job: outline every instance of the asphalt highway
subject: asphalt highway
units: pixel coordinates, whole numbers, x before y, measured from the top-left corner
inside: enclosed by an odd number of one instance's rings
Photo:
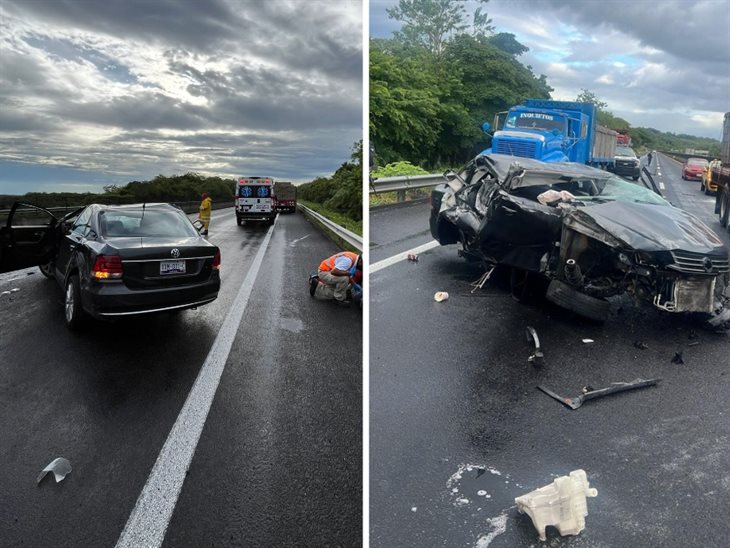
[[[237,226],[231,209],[214,211],[209,238],[222,249],[222,285],[218,300],[197,310],[111,322],[91,322],[81,334],[70,333],[63,325],[62,291],[34,268],[0,276],[0,301],[0,546],[113,546],[118,541],[154,466],[167,464],[160,453],[226,320],[256,257],[266,240],[268,225]],[[339,250],[299,214],[278,216],[239,324],[234,325],[230,350],[204,425],[164,535],[165,546],[361,545],[362,449],[361,438],[362,318],[360,310],[311,299],[306,281],[321,259]],[[74,470],[58,484],[49,476],[36,486],[36,476],[56,457],[66,457]]]
[[[497,277],[479,291],[470,292],[483,271],[458,257],[455,244],[421,252],[418,262],[399,261],[370,275],[370,542],[375,547],[467,546],[484,547],[563,546],[587,547],[728,546],[726,520],[730,510],[730,397],[730,337],[704,331],[686,320],[622,298],[615,301],[606,324],[589,323],[544,301],[527,307],[510,297],[508,281]],[[560,537],[556,529],[548,528],[548,542],[540,543],[530,518],[517,512],[514,499],[577,469],[584,469],[598,496],[589,499],[585,530],[578,536]],[[372,257],[377,261],[428,243],[428,202],[371,212]],[[699,193],[699,182],[681,181],[679,163],[660,155],[657,178],[669,200],[699,216],[719,234],[720,226],[712,211],[714,199]],[[606,397],[571,410],[535,388],[543,384],[563,396],[577,396],[585,385],[598,388],[639,378],[661,378],[658,386]],[[527,362],[532,350],[525,333],[527,325],[537,329],[545,354],[545,365],[538,368]],[[433,298],[436,291],[448,291],[450,298],[438,304]],[[676,352],[681,352],[684,363],[672,363]]]

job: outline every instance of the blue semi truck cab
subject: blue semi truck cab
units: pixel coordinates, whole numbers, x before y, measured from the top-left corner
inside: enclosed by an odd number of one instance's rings
[[[617,132],[597,125],[597,110],[594,104],[588,103],[534,99],[527,99],[523,104],[512,107],[505,113],[498,113],[495,117],[492,147],[483,153],[496,153],[533,158],[548,162],[573,162],[606,168],[614,164]],[[486,133],[490,130],[490,124],[486,123],[482,126]]]

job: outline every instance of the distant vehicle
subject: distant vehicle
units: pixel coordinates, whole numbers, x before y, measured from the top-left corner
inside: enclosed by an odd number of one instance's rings
[[[620,131],[619,131],[616,137],[617,137],[617,146],[625,146],[629,147],[632,146],[632,141],[631,136],[627,133]]]
[[[460,254],[489,268],[499,266],[509,270],[512,294],[519,302],[543,296],[557,305],[594,320],[603,321],[608,316],[609,297],[626,294],[666,312],[698,314],[714,330],[730,330],[730,255],[722,240],[698,218],[673,206],[659,195],[642,186],[605,171],[572,163],[549,163],[494,154],[478,156],[458,172],[445,174],[445,182],[431,190],[430,234],[442,245],[461,243]]]
[[[717,181],[719,172],[716,168],[720,168],[722,164],[720,160],[712,160],[708,165],[703,172],[701,180],[700,190],[707,195],[714,195],[718,189]],[[713,171],[714,170],[715,175],[713,178]]]
[[[296,202],[297,190],[295,185],[290,182],[276,181],[274,184],[274,197],[276,201],[276,210],[280,212],[292,212],[296,211]]]
[[[547,162],[572,162],[606,168],[613,165],[617,140],[617,132],[598,125],[596,106],[590,103],[529,99],[519,105],[511,107],[509,111],[499,113],[495,116],[491,148],[482,152],[484,155],[494,153],[531,158]],[[485,133],[491,129],[487,122],[482,126]],[[506,115],[504,122],[500,127],[501,117]]]
[[[716,163],[710,169],[710,175],[712,182],[717,186],[715,208],[715,213],[719,215],[720,224],[730,232],[730,112],[726,112],[724,118],[723,133],[722,137],[720,159],[720,166]]]
[[[684,164],[682,168],[682,179],[687,180],[691,179],[698,180],[702,180],[703,171],[708,167],[709,163],[706,159],[698,158],[689,158]]]
[[[118,206],[93,204],[59,219],[48,210],[28,204],[16,203],[11,210],[6,226],[0,228],[0,273],[38,265],[44,275],[57,281],[64,291],[65,324],[71,329],[79,328],[87,315],[99,319],[187,309],[204,305],[216,299],[219,293],[221,256],[218,247],[204,239],[181,210],[168,204],[141,204]]]
[[[627,146],[617,146],[614,166],[608,168],[609,170],[619,175],[633,178],[634,180],[638,180],[640,175],[640,161],[633,149]]]
[[[275,182],[274,178],[253,176],[254,177],[240,177],[236,183],[235,194],[235,211],[237,223],[240,227],[244,221],[263,221],[273,225],[276,215],[276,207],[273,189]]]

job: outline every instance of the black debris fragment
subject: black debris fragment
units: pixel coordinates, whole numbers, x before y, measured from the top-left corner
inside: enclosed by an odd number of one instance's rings
[[[476,478],[478,478],[485,473],[485,469],[481,468],[478,468],[477,470],[477,474]]]
[[[679,352],[675,352],[675,354],[671,361],[671,363],[681,364],[685,363],[683,359],[683,353],[684,352],[680,351]]]
[[[637,341],[639,340],[635,341],[634,340],[633,346],[639,349],[643,350],[648,349],[648,345],[641,341]]]
[[[698,338],[698,336],[695,330],[693,330],[693,329],[689,331],[688,337],[690,340],[694,340]]]

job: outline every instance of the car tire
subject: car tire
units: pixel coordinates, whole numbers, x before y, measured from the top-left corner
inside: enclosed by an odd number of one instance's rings
[[[523,304],[532,304],[539,301],[545,294],[546,287],[542,278],[538,275],[532,272],[518,268],[513,267],[510,271],[510,291],[514,300]]]
[[[53,262],[49,262],[45,264],[39,265],[39,269],[43,276],[52,280],[55,276],[54,274],[55,266]]]
[[[64,296],[64,317],[66,325],[70,330],[78,330],[82,325],[84,321],[84,312],[81,305],[81,291],[79,278],[77,274],[72,274],[67,281]]]
[[[730,194],[726,192],[723,192],[720,201],[719,217],[721,226],[724,227],[728,227],[730,220]]]
[[[243,221],[241,221],[243,220],[239,217],[236,218],[237,224],[239,226],[241,226]]]
[[[585,294],[577,290],[565,283],[559,280],[551,280],[545,298],[561,307],[572,311],[586,318],[599,322],[603,322],[607,319],[610,307],[610,303],[606,300],[593,297]]]

